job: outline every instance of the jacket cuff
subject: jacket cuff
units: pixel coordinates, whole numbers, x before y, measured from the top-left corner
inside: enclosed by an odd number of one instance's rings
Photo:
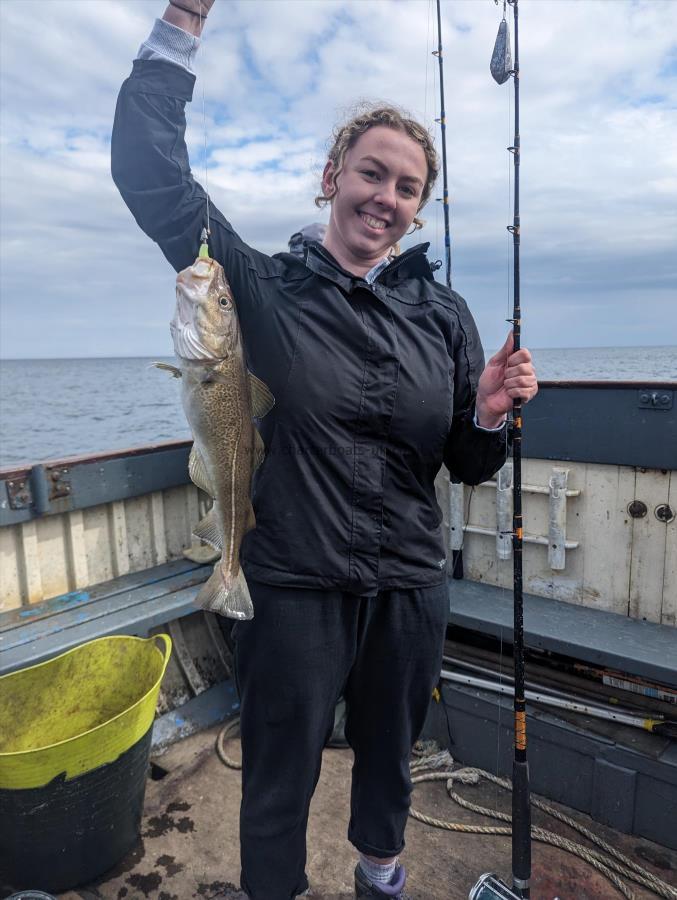
[[[149,36],[141,45],[138,52],[137,59],[152,60],[165,59],[193,73],[194,59],[201,42],[199,38],[162,19],[156,19],[152,30]]]
[[[488,428],[480,425],[477,416],[476,410],[473,415],[473,421],[474,427],[482,431],[493,433],[497,433],[501,431],[506,427],[507,423],[507,418],[498,426],[494,428]]]

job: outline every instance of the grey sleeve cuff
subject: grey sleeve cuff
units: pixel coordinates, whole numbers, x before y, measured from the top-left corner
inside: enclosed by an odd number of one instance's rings
[[[136,59],[151,60],[164,60],[169,61],[193,73],[193,64],[196,53],[200,45],[200,39],[178,27],[162,19],[156,19],[149,37],[141,44]]]
[[[505,421],[495,428],[486,428],[478,424],[477,413],[475,412],[473,419],[473,423],[476,428],[483,431],[492,433],[496,432],[500,432],[504,427],[506,423]]]

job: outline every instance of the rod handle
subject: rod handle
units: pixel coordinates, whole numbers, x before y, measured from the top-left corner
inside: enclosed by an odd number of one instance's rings
[[[529,773],[528,762],[515,759],[513,763],[512,788],[512,865],[513,883],[517,887],[527,884],[527,892],[531,874],[531,827]],[[519,896],[528,897],[528,893],[520,893]]]

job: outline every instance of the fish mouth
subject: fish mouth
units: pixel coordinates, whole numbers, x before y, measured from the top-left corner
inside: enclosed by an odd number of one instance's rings
[[[192,322],[192,304],[183,289],[177,290],[175,312],[170,324],[173,329],[177,328],[182,329],[190,326]],[[181,284],[181,289],[186,285],[179,275],[177,278],[177,285]]]
[[[197,278],[203,280],[211,277],[214,260],[210,258],[200,258],[191,266],[177,273],[176,280],[176,284],[187,285],[192,279]]]
[[[190,271],[193,277],[202,278],[210,278],[212,273],[213,266],[215,261],[210,258],[203,258],[201,257],[196,260],[190,268]]]
[[[176,305],[174,315],[170,322],[170,330],[176,356],[184,359],[203,360],[216,359],[215,354],[209,350],[196,331],[194,323],[194,305],[186,291],[186,280],[178,276],[177,277]]]

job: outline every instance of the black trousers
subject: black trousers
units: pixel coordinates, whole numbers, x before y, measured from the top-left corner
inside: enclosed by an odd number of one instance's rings
[[[241,703],[241,728],[243,759],[242,800],[240,821],[242,888],[254,900],[290,900],[306,889],[306,831],[310,802],[319,777],[323,748],[332,730],[335,704],[344,692],[347,708],[346,735],[354,754],[348,839],[360,852],[383,859],[397,855],[403,848],[411,791],[409,760],[411,748],[422,730],[431,695],[439,677],[448,612],[446,583],[426,588],[384,591],[373,597],[360,597],[343,592],[279,587],[249,581],[255,612],[253,620],[235,625],[236,671]]]

